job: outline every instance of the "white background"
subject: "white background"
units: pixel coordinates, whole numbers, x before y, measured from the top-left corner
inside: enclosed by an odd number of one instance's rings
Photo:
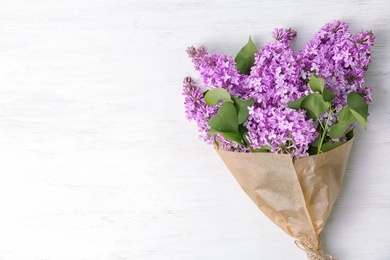
[[[95,0],[0,0],[0,260],[134,259],[139,260],[192,259],[228,260],[247,259],[305,259],[305,253],[295,246],[292,239],[280,230],[260,212],[240,188],[212,148],[199,141],[195,125],[185,121],[181,86],[184,76],[196,75],[185,51],[188,46],[205,44],[211,51],[234,56],[251,35],[258,47],[271,41],[271,33],[275,27],[292,28],[299,32],[294,46],[298,51],[324,23],[338,19],[346,21],[353,32],[372,29],[377,37],[369,70],[366,74],[366,84],[375,88],[368,131],[359,130],[347,170],[343,188],[323,234],[324,249],[341,260],[390,260],[390,109],[389,105],[390,37],[390,2],[385,0],[305,1],[162,0],[158,1]]]

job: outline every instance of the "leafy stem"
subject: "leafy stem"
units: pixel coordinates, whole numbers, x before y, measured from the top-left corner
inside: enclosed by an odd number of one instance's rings
[[[332,140],[344,138],[352,125],[358,121],[365,129],[368,115],[368,106],[364,98],[356,92],[349,93],[347,100],[347,106],[341,108],[337,115],[337,123],[332,125],[331,125],[331,117],[337,109],[332,107],[332,102],[336,95],[326,88],[324,79],[313,73],[309,81],[310,87],[313,93],[294,101],[288,103],[289,108],[298,110],[302,109],[306,111],[306,117],[312,119],[317,122],[321,128],[319,129],[320,135],[311,145],[313,152],[319,154],[330,150],[339,146],[344,142],[340,140],[336,142],[332,141]],[[325,122],[320,119],[321,115],[328,111],[328,115]]]
[[[331,104],[330,107],[326,123],[324,127],[319,119],[318,120],[319,124],[320,123],[322,129],[322,133],[320,141],[317,152],[317,154],[320,154],[322,150],[322,146],[324,142],[326,134],[327,134],[329,128],[329,124],[331,116],[336,109],[332,108]]]
[[[219,106],[216,114],[209,120],[208,124],[211,128],[208,132],[209,135],[213,135],[221,133],[226,140],[233,141],[247,148],[246,139],[246,134],[248,131],[246,127],[243,124],[247,119],[249,115],[248,107],[253,106],[254,102],[253,98],[247,100],[243,100],[239,98],[230,95],[226,89],[219,88],[208,90],[204,97],[206,104],[214,106]]]

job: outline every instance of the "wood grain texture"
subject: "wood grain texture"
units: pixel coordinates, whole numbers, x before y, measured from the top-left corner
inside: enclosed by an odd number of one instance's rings
[[[372,29],[377,37],[373,51],[373,60],[366,75],[366,84],[375,88],[368,131],[359,131],[347,170],[344,186],[323,234],[325,250],[342,260],[390,260],[390,131],[390,113],[388,84],[390,68],[390,2],[382,0],[312,1],[198,0],[131,1],[121,0],[36,0],[1,0],[0,8],[0,260],[134,259],[138,260],[207,259],[235,260],[240,259],[305,259],[305,254],[294,245],[293,241],[266,218],[245,195],[211,147],[198,140],[195,126],[185,121],[181,92],[181,82],[185,75],[196,75],[185,53],[186,46],[205,44],[210,51],[234,55],[246,41],[249,34],[259,46],[271,40],[271,32],[276,27],[291,27],[299,32],[294,47],[301,48],[322,25],[335,19],[346,21],[354,32]]]

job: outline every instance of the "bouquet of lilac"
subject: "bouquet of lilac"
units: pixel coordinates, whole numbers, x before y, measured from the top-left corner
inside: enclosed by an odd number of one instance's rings
[[[365,127],[368,113],[368,106],[371,102],[371,89],[364,85],[364,74],[371,59],[370,49],[373,44],[374,37],[371,31],[358,33],[354,35],[349,32],[345,23],[337,22],[325,25],[314,37],[303,50],[296,55],[290,45],[292,39],[297,35],[293,30],[276,29],[273,33],[274,42],[266,45],[258,51],[251,38],[234,59],[225,55],[209,54],[204,46],[198,48],[190,47],[187,51],[202,79],[206,92],[197,87],[192,79],[187,77],[184,82],[186,117],[197,122],[202,139],[209,143],[218,143],[224,150],[243,152],[264,152],[287,153],[296,158],[328,151],[336,147],[351,138],[356,121]]]
[[[345,23],[338,21],[324,26],[309,42],[304,49],[295,54],[290,42],[296,37],[296,32],[291,29],[275,29],[272,35],[275,41],[264,46],[259,51],[251,38],[234,59],[225,55],[210,54],[204,46],[188,48],[187,52],[200,76],[203,83],[202,89],[190,78],[186,77],[184,81],[185,110],[187,119],[196,121],[202,140],[214,145],[218,153],[240,185],[261,211],[288,234],[296,239],[296,244],[305,251],[310,259],[334,259],[322,252],[320,235],[340,190],[354,135],[353,131],[357,123],[366,128],[372,89],[364,85],[364,74],[371,60],[371,49],[375,38],[372,32],[368,31],[352,34]]]

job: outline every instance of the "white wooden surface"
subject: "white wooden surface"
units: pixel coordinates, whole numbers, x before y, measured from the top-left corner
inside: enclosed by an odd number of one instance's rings
[[[352,31],[372,29],[377,36],[370,68],[366,75],[366,83],[375,88],[370,120],[367,131],[359,131],[348,168],[343,188],[323,235],[325,250],[342,260],[390,260],[390,109],[389,105],[390,37],[390,2],[385,0],[307,1],[162,0],[158,1],[94,0],[0,0],[0,260],[134,259],[138,260],[205,259],[235,260],[240,259],[305,259],[305,254],[293,244],[293,240],[262,215],[241,190],[212,148],[198,140],[195,126],[184,119],[181,91],[181,81],[185,75],[196,75],[185,52],[187,46],[205,44],[210,51],[235,55],[250,34],[259,46],[271,40],[271,31],[276,27],[291,27],[299,31],[295,46],[300,49],[323,24],[338,19],[348,22]]]

